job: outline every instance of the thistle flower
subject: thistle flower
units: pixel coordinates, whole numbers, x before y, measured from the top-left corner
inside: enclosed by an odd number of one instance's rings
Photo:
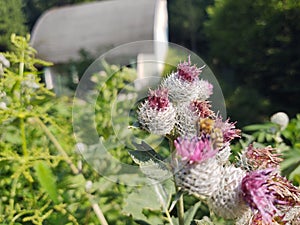
[[[246,151],[242,154],[241,158],[242,162],[242,166],[246,169],[251,170],[258,170],[270,168],[275,168],[279,169],[279,165],[281,161],[282,163],[282,158],[280,158],[281,154],[277,154],[275,149],[270,146],[269,146],[262,148],[254,148],[253,145],[249,145],[249,146]]]
[[[273,218],[272,219],[271,223],[265,221],[264,218],[263,218],[261,213],[257,211],[252,217],[250,223],[248,224],[253,225],[271,225],[269,224],[276,225],[281,225],[286,223],[282,220],[283,218],[283,216],[277,216]]]
[[[289,206],[293,206],[297,205],[300,206],[300,189],[294,186],[284,177],[283,177],[277,173],[276,173],[272,175],[268,181],[270,190],[275,193],[276,203],[278,205]]]
[[[196,162],[199,163],[213,157],[217,152],[217,150],[213,149],[213,147],[209,139],[204,137],[201,138],[195,137],[191,139],[183,138],[178,137],[174,142],[174,143],[176,150],[177,155],[181,157],[183,161],[189,161],[187,162],[192,163]]]
[[[184,190],[197,197],[210,197],[219,187],[219,183],[222,176],[222,167],[214,157],[198,163],[187,163],[184,161],[180,161],[174,169],[175,179],[177,186],[182,188]]]
[[[176,125],[175,125],[178,135],[191,138],[192,137],[198,135],[200,136],[199,129],[199,124],[197,124],[197,120],[199,123],[200,117],[204,118],[206,117],[213,116],[214,112],[209,108],[211,107],[208,101],[205,101],[195,100],[190,102],[181,104],[177,106]]]
[[[150,92],[148,98],[144,103],[142,103],[138,110],[138,119],[142,127],[143,128],[151,133],[161,135],[165,135],[171,132],[175,124],[175,120],[176,112],[172,104],[168,99],[168,91],[165,89],[158,89]]]
[[[167,108],[169,104],[168,95],[168,90],[166,89],[160,89],[156,90],[150,90],[150,92],[148,98],[149,106],[153,109],[162,110],[162,111],[166,109]]]
[[[223,133],[223,135],[224,143],[229,142],[235,138],[239,138],[240,136],[241,131],[240,130],[235,128],[235,124],[236,122],[233,123],[229,122],[229,119],[223,122],[222,119],[222,117],[218,116],[215,121],[215,127],[220,129]]]
[[[245,175],[245,171],[239,168],[232,166],[224,167],[221,179],[217,189],[213,193],[209,200],[209,205],[212,210],[218,215],[224,218],[229,219],[233,219],[242,216],[246,211],[248,207],[247,207],[246,203],[243,199],[241,185],[242,180]]]
[[[271,184],[268,183],[271,173],[275,170],[271,169],[264,169],[266,170],[253,171],[249,173],[243,178],[242,182],[241,189],[243,193],[243,197],[251,209],[257,209],[261,215],[264,222],[271,224],[273,216],[279,211],[275,206],[276,200],[276,192],[272,189],[269,188]]]
[[[209,108],[211,108],[211,104],[207,101],[206,101],[195,100],[190,103],[190,107],[191,109],[194,113],[196,115],[199,117],[203,118],[210,117],[214,115],[214,112]]]
[[[211,195],[218,187],[218,183],[221,177],[222,167],[214,157],[217,151],[213,149],[209,139],[195,137],[191,139],[183,138],[179,138],[173,142],[176,148],[176,155],[180,157],[179,162],[174,168],[176,184],[180,187],[192,194],[196,196],[203,196],[207,197]]]
[[[199,75],[203,68],[197,68],[194,64],[194,66],[191,65],[190,58],[188,62],[180,63],[178,66],[177,71],[173,73],[166,78],[162,82],[162,87],[168,89],[170,97],[173,101],[177,103],[188,102],[198,99],[205,100],[212,94],[212,85],[208,82],[203,80],[199,80]]]
[[[193,67],[191,64],[190,55],[188,58],[188,62],[184,62],[179,64],[177,67],[178,76],[181,80],[189,82],[193,82],[198,79],[199,74],[202,72],[202,68],[198,68],[194,65]]]
[[[242,187],[244,198],[251,208],[258,210],[253,217],[252,222],[253,225],[259,224],[263,225],[274,224],[284,224],[292,218],[292,216],[287,216],[287,212],[289,211],[290,207],[300,206],[300,190],[291,184],[286,178],[281,176],[277,173],[275,169],[268,169],[255,171],[248,173],[246,177],[242,180]]]

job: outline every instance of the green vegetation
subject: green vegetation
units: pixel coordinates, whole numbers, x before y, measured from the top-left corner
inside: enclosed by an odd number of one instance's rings
[[[0,16],[1,14],[0,21],[0,51],[4,51],[10,49],[11,49],[12,46],[10,41],[10,37],[12,33],[16,33],[20,35],[25,35],[26,31],[28,30],[26,26],[25,25],[26,19],[25,21],[25,16],[22,11],[22,4],[23,4],[22,0],[3,0],[1,1],[0,2]]]
[[[51,66],[51,64],[35,58],[35,50],[29,46],[29,36],[23,37],[12,35],[11,39],[14,47],[14,51],[2,54],[10,61],[10,67],[4,68],[0,82],[1,91],[0,130],[0,159],[1,181],[0,221],[6,224],[57,224],[98,224],[102,212],[98,204],[104,204],[103,212],[107,215],[109,224],[132,224],[132,218],[120,215],[123,199],[126,194],[125,187],[109,181],[103,178],[86,164],[82,167],[82,158],[74,149],[75,143],[71,121],[71,112],[72,100],[66,97],[58,98],[40,83],[40,72],[36,69],[37,65]],[[110,95],[115,93],[113,88],[116,83],[112,83],[105,94]],[[125,77],[121,77],[118,82],[122,83]],[[128,153],[123,150],[123,155]],[[99,105],[103,104],[100,99]]]
[[[298,73],[300,66],[299,43],[300,25],[296,23],[300,18],[300,3],[292,0],[287,1],[275,0],[277,1],[248,0],[244,1],[224,0],[218,0],[213,7],[208,8],[210,18],[206,23],[206,33],[210,42],[210,55],[216,63],[214,66],[223,75],[225,80],[231,84],[230,92],[233,93],[228,105],[229,112],[234,111],[234,116],[239,119],[244,123],[248,123],[261,121],[263,115],[267,116],[279,110],[285,110],[291,115],[296,115],[299,109],[298,106],[300,104],[298,96],[300,90],[296,83],[300,83]],[[237,116],[239,108],[251,111],[251,113],[256,115],[257,119],[250,117],[248,121],[245,117]],[[252,109],[247,106],[249,101],[252,106],[250,99],[255,97],[257,106]],[[236,88],[240,89],[238,96],[234,97]],[[244,104],[240,103],[244,100]]]
[[[118,183],[112,182],[98,173],[103,169],[116,171],[120,169],[107,164],[105,159],[97,154],[104,146],[113,157],[129,165],[135,164],[127,152],[136,149],[141,150],[143,144],[132,144],[128,136],[128,117],[130,124],[134,123],[135,98],[117,102],[110,102],[123,92],[127,94],[135,93],[130,85],[136,77],[136,70],[103,63],[103,70],[92,77],[97,93],[90,93],[90,98],[96,99],[95,112],[96,129],[101,139],[99,144],[93,145],[93,141],[86,141],[83,153],[75,146],[78,140],[88,140],[90,126],[83,126],[78,139],[74,141],[72,123],[72,99],[68,97],[58,97],[42,85],[40,68],[52,64],[35,58],[36,51],[29,46],[29,36],[25,37],[10,34],[15,33],[23,35],[30,30],[37,19],[43,12],[51,7],[91,1],[89,0],[42,1],[34,0],[0,0],[0,50],[10,63],[10,67],[0,66],[0,223],[7,224],[99,224],[102,212],[109,224],[167,224],[169,215],[175,223],[176,208],[172,209],[168,216],[165,207],[173,204],[172,200],[179,198],[169,180],[152,188],[145,186],[130,187],[126,185],[126,180],[133,179],[138,186],[140,180],[129,173],[120,173]],[[300,39],[300,2],[291,0],[254,1],[214,0],[187,1],[174,0],[168,2],[170,25],[170,40],[192,50],[207,61],[207,65],[214,70],[225,94],[228,113],[232,120],[238,120],[238,128],[245,124],[243,138],[232,147],[236,155],[251,142],[260,147],[270,145],[281,150],[284,160],[281,164],[282,173],[296,185],[300,186],[300,135],[299,95]],[[184,196],[187,222],[210,215],[207,206],[191,196]],[[292,118],[286,129],[282,130],[274,124],[266,121],[270,114],[282,110],[286,111]],[[73,62],[61,68],[62,72],[83,74],[92,59],[83,51],[84,61],[79,63]],[[148,136],[140,131],[132,130],[136,137],[146,138],[148,143],[157,143],[158,136]],[[214,224],[233,224],[211,215]],[[168,143],[164,140],[162,149],[152,149],[164,156]],[[81,114],[82,124],[89,120],[91,115]],[[165,68],[165,75],[174,69],[170,66]],[[177,52],[170,52],[176,62]],[[68,83],[68,87],[74,90],[76,85]],[[116,122],[119,126],[116,131],[112,122]],[[142,163],[137,156],[136,163]],[[157,196],[164,196],[159,202]]]

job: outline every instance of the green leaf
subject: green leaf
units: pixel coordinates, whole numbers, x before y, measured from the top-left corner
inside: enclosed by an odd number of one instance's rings
[[[281,170],[285,170],[286,169],[294,164],[295,164],[300,161],[299,155],[298,158],[295,154],[296,157],[291,157],[286,159],[280,164],[281,166]]]
[[[289,175],[289,179],[293,179],[293,177],[298,176],[300,175],[300,166],[298,162],[297,168],[293,170],[293,172]]]
[[[136,164],[137,163],[140,167],[141,171],[149,178],[159,181],[162,181],[167,179],[172,176],[172,172],[168,169],[168,165],[163,161],[163,157],[156,152],[148,145],[144,142],[140,143],[142,144],[134,143],[133,144],[138,150],[129,151],[129,153]]]
[[[186,211],[184,215],[184,222],[185,220],[184,224],[191,224],[196,213],[201,204],[200,200],[199,202],[198,202],[193,206],[189,208],[190,209]]]
[[[143,214],[143,209],[149,209],[153,211],[156,210],[161,210],[161,205],[154,190],[152,186],[142,186],[144,187],[135,190],[131,193],[129,195],[126,200],[125,199],[126,204],[123,209],[123,213],[129,216],[131,215],[135,220],[140,220],[149,222],[148,219],[144,213]]]
[[[175,188],[174,183],[172,179],[168,179],[162,183],[155,183],[153,186],[155,192],[157,196],[164,211],[167,211],[170,204],[172,198],[172,194],[176,193],[175,192]],[[171,211],[170,209],[169,211]]]
[[[200,201],[195,204],[195,205],[191,207],[185,212],[184,217],[184,224],[188,224],[186,225],[192,224],[196,224],[191,222],[193,222],[193,219],[198,209],[201,204],[201,202]],[[178,219],[177,217],[173,217],[172,215],[172,221],[174,225],[178,225],[179,224]]]
[[[254,124],[243,127],[243,130],[246,131],[256,131],[263,130],[267,130],[275,126],[274,125],[273,123],[266,123],[264,124]]]
[[[285,159],[282,163],[281,161],[281,169],[284,170],[296,163],[300,162],[300,151],[296,149],[291,149],[284,154]]]
[[[55,178],[51,170],[47,164],[43,161],[41,161],[36,163],[35,168],[36,174],[39,182],[42,187],[48,194],[52,200],[56,203],[58,203],[58,193]]]
[[[258,134],[257,140],[259,143],[263,143],[265,139],[266,135],[265,132],[262,132]]]
[[[206,217],[204,217],[200,220],[195,220],[190,224],[193,225],[214,225],[212,221],[209,219],[211,218],[209,218],[205,216]]]

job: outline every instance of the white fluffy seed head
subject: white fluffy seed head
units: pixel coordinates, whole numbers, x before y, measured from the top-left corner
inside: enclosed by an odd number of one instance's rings
[[[164,135],[169,134],[174,127],[176,121],[175,119],[176,113],[175,109],[172,104],[173,103],[169,103],[168,107],[163,110],[159,110],[151,108],[148,103],[147,99],[145,102],[140,105],[138,112],[138,118],[140,125],[141,123],[142,128],[150,132],[151,133],[159,135]]]
[[[218,215],[226,219],[234,219],[239,217],[243,215],[243,214],[248,208],[246,204],[243,199],[241,189],[241,184],[242,180],[246,173],[246,172],[239,168],[232,166],[228,166],[223,168],[223,174],[220,176],[222,177],[218,187],[216,191],[214,191],[209,201],[209,205],[212,210]]]
[[[194,195],[198,197],[209,197],[215,192],[219,185],[220,180],[222,175],[222,168],[214,157],[200,163],[186,164],[179,164],[177,169],[175,167],[175,177],[177,185],[190,194]]]
[[[272,115],[270,119],[272,123],[278,124],[280,126],[281,130],[284,130],[287,126],[289,122],[289,118],[287,114],[283,112],[279,112]]]

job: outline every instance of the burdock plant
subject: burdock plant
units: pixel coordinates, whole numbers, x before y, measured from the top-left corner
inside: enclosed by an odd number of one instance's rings
[[[240,137],[240,130],[236,129],[235,123],[221,117],[218,112],[214,112],[211,108],[211,103],[208,99],[213,94],[213,86],[208,81],[201,79],[201,74],[204,67],[199,68],[191,63],[190,57],[187,62],[179,63],[177,70],[162,80],[161,85],[155,90],[150,90],[148,98],[138,108],[138,119],[141,128],[151,133],[165,136],[169,140],[171,159],[167,166],[172,173],[178,197],[174,200],[177,204],[177,211],[179,225],[187,224],[185,219],[183,198],[179,193],[185,193],[198,197],[201,201],[206,202],[211,212],[223,218],[236,220],[236,224],[291,224],[299,216],[300,190],[291,184],[288,180],[281,176],[279,170],[280,156],[275,149],[269,147],[257,149],[252,146],[242,152],[238,163],[232,164],[229,159],[231,152],[230,145],[232,140]],[[169,223],[173,224],[171,208],[165,209],[165,213],[169,219]],[[293,213],[287,213],[292,209]]]

